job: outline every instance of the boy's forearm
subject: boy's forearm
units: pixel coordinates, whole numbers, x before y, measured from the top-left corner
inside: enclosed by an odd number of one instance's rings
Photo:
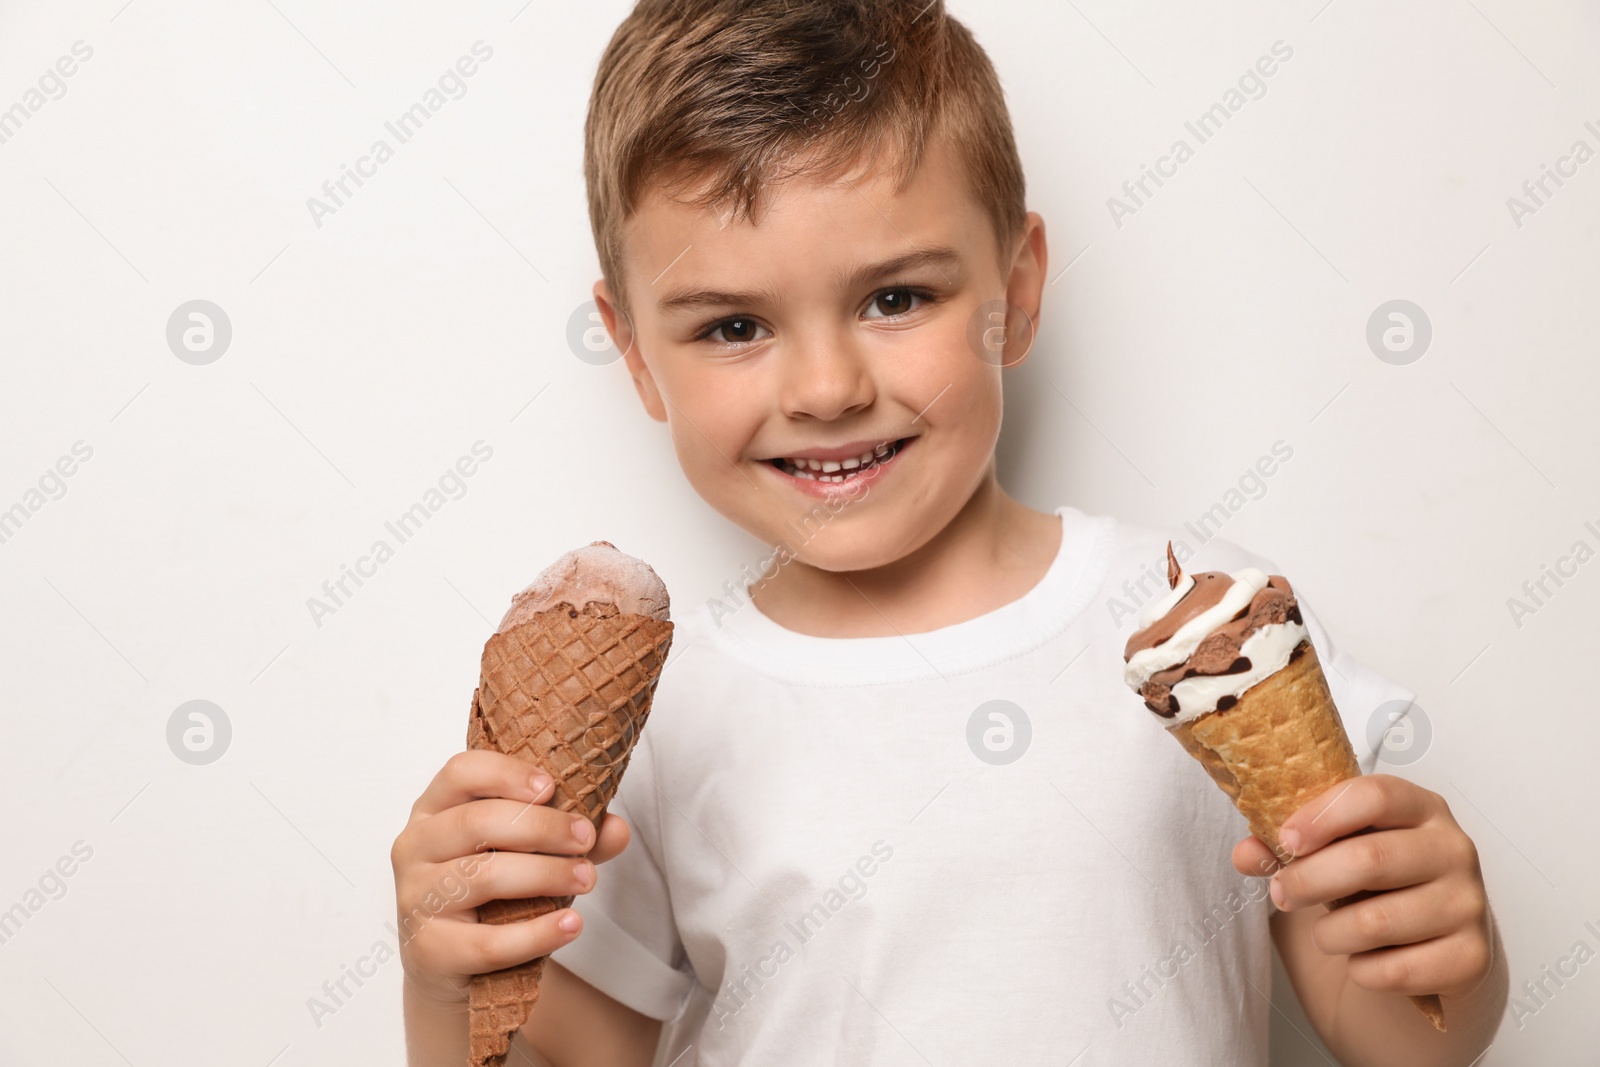
[[[1347,1067],[1446,1067],[1474,1062],[1489,1045],[1502,1020],[1509,992],[1509,974],[1498,926],[1491,913],[1490,920],[1494,957],[1490,972],[1476,989],[1463,996],[1441,998],[1448,1031],[1440,1034],[1404,995],[1371,991],[1346,979],[1337,991],[1330,1033],[1323,1035],[1329,1047]]]
[[[465,1001],[455,1004],[447,1004],[418,991],[408,978],[403,982],[403,1008],[408,1067],[463,1067],[468,1057],[468,1007]]]

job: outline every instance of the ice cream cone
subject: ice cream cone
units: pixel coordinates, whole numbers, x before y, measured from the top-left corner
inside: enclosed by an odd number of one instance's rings
[[[598,830],[650,710],[653,693],[669,649],[673,626],[663,618],[619,610],[615,603],[590,601],[579,608],[562,600],[546,610],[513,612],[523,619],[491,637],[483,650],[480,685],[473,698],[467,747],[494,749],[521,757],[547,771],[556,783],[550,806],[585,815]],[[471,978],[469,992],[470,1067],[504,1067],[512,1035],[525,1024],[537,999],[544,958]],[[478,906],[479,921],[494,924],[524,921],[571,905],[573,896],[490,901]]]
[[[1266,843],[1282,864],[1295,858],[1280,845],[1278,831],[1291,814],[1339,783],[1362,774],[1290,587],[1285,579],[1249,569],[1230,576],[1214,571],[1191,577],[1183,573],[1168,544],[1169,597],[1147,609],[1125,652],[1127,680],[1244,815],[1252,833]],[[1436,994],[1409,998],[1438,1030],[1446,1030],[1441,1003]],[[1332,911],[1371,894],[1356,894],[1327,904]]]
[[[1247,820],[1252,833],[1266,843],[1283,863],[1292,858],[1280,848],[1276,833],[1288,816],[1331,786],[1361,773],[1312,645],[1304,641],[1283,668],[1247,689],[1227,711],[1215,711],[1169,727],[1170,731],[1203,766]]]
[[[1247,690],[1233,706],[1168,728],[1245,815],[1252,834],[1266,843],[1282,863],[1294,859],[1278,842],[1278,830],[1292,813],[1336,784],[1361,773],[1313,646],[1305,641],[1284,667]],[[1436,994],[1409,998],[1440,1032],[1445,1029],[1442,1007]],[[1359,895],[1329,903],[1329,911],[1363,897]]]

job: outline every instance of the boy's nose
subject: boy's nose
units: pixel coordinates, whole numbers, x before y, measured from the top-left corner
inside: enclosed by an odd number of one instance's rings
[[[781,403],[785,415],[831,421],[869,406],[875,398],[875,386],[865,360],[847,339],[827,336],[785,352]]]

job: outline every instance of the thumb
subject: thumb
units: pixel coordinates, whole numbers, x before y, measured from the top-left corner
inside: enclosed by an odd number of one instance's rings
[[[1242,875],[1260,877],[1270,876],[1282,866],[1265,843],[1256,837],[1250,836],[1239,842],[1232,851],[1232,860],[1235,870]]]
[[[631,840],[631,829],[622,817],[608,812],[598,832],[595,844],[587,855],[594,864],[604,863],[622,852]]]

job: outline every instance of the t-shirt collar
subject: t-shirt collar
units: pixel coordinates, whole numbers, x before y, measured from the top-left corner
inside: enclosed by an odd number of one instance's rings
[[[826,687],[896,684],[969,672],[1027,653],[1058,636],[1083,612],[1104,580],[1110,564],[1112,519],[1101,516],[1091,517],[1068,505],[1055,509],[1063,524],[1059,550],[1044,576],[1025,595],[980,616],[931,631],[878,637],[836,638],[807,635],[787,629],[764,615],[748,598],[735,610],[698,620],[730,655],[761,673],[792,684]]]

